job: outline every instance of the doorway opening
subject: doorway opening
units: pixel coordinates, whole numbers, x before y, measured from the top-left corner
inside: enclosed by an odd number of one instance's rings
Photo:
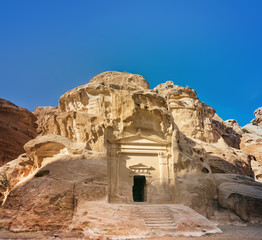
[[[144,176],[134,176],[133,194],[133,198],[134,202],[145,202],[146,200],[145,188],[146,184],[146,177]]]

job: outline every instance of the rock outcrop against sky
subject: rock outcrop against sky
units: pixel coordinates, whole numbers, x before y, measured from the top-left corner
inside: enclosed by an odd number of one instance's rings
[[[23,145],[31,139],[35,138],[37,136],[36,129],[36,123],[35,125],[36,117],[31,112],[24,108],[16,106],[16,105],[6,100],[0,98],[0,166],[1,166],[13,159],[17,158],[20,154],[24,153]]]
[[[236,221],[262,221],[262,196],[260,143],[261,137],[258,132],[245,130],[234,120],[224,121],[215,113],[215,109],[201,102],[193,89],[180,87],[169,81],[151,89],[143,77],[135,74],[115,72],[104,72],[95,77],[87,84],[71,90],[62,95],[58,107],[38,107],[35,111],[36,118],[30,112],[14,106],[28,118],[6,114],[5,118],[24,125],[17,125],[31,137],[24,142],[24,153],[14,160],[7,163],[0,168],[1,176],[7,180],[1,187],[1,225],[14,231],[27,230],[62,230],[79,231],[85,235],[91,234],[112,236],[137,235],[149,234],[156,225],[149,219],[142,221],[148,211],[141,204],[141,209],[134,205],[137,201],[152,204],[152,212],[165,212],[170,218],[166,218],[165,214],[159,215],[165,225],[161,225],[163,230],[171,229],[183,232],[219,231],[207,218],[214,218],[219,211],[229,222],[233,213]],[[250,125],[260,128],[260,110]],[[177,221],[177,214],[185,216],[181,221]],[[38,125],[36,138],[35,119]],[[22,129],[27,126],[28,133]],[[157,206],[163,206],[161,211]]]

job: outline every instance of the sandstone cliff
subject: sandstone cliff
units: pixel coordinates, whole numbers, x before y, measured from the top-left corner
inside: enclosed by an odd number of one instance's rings
[[[26,153],[0,168],[0,174],[8,179],[8,184],[0,189],[3,204],[1,224],[13,230],[30,229],[57,229],[85,231],[89,229],[103,229],[108,232],[111,215],[127,218],[133,232],[146,231],[146,226],[133,214],[134,209],[125,205],[117,209],[105,203],[124,204],[134,202],[135,177],[139,177],[140,181],[144,180],[141,199],[152,204],[183,204],[210,218],[221,206],[227,211],[231,211],[244,221],[262,221],[255,208],[261,209],[262,197],[261,183],[255,182],[253,178],[258,176],[254,171],[254,150],[247,151],[247,145],[241,144],[247,135],[234,120],[223,121],[215,112],[213,108],[201,102],[193,89],[180,87],[169,81],[158,86],[152,90],[146,80],[141,76],[134,74],[114,72],[105,72],[95,77],[87,84],[71,90],[61,96],[58,107],[39,107],[34,111],[37,118],[39,136],[24,145]],[[100,210],[94,207],[98,200],[103,209],[103,218]],[[112,221],[120,224],[116,217]],[[122,228],[127,231],[128,225]],[[117,232],[122,232],[120,227]]]
[[[261,108],[258,108],[254,113],[255,117],[256,118],[252,120],[250,124],[248,124],[243,127],[244,133],[242,136],[240,145],[241,149],[242,150],[252,155],[253,156],[251,164],[255,175],[256,180],[262,182],[262,124],[261,126],[262,113]]]
[[[36,129],[36,123],[35,125],[36,118],[31,112],[24,108],[19,107],[8,101],[0,98],[0,166],[1,166],[13,159],[17,158],[20,154],[24,153],[23,147],[25,143],[37,136]]]

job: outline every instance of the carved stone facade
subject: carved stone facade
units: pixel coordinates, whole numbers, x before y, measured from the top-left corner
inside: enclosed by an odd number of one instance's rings
[[[172,197],[169,193],[165,193],[164,188],[168,187],[173,188],[174,181],[173,166],[170,150],[170,144],[165,140],[158,138],[146,137],[139,133],[138,135],[114,140],[109,142],[108,156],[109,186],[108,198],[109,202],[123,202],[130,203],[136,201],[136,195],[135,188],[139,189],[141,197],[137,197],[143,202],[154,203],[172,203]],[[135,180],[137,176],[142,176],[146,180],[144,185],[142,181],[136,185]],[[158,196],[161,191],[161,197]]]

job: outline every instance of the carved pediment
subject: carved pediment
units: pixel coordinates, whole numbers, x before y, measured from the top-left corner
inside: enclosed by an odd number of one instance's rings
[[[136,144],[149,145],[167,145],[168,143],[164,140],[158,137],[154,136],[150,137],[139,134],[140,135],[131,136],[123,138],[117,139],[115,141],[116,143],[121,144],[131,144],[138,145]]]
[[[130,170],[135,173],[143,173],[143,174],[147,173],[151,170],[155,170],[154,168],[150,166],[150,167],[145,165],[141,163],[138,164],[130,166],[129,167]]]

